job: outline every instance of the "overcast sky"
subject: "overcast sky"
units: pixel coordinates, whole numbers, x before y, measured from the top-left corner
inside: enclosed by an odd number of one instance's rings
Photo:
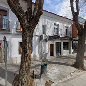
[[[45,1],[44,4],[44,10],[46,10],[50,12],[52,12],[59,15],[69,17],[67,18],[72,18],[70,7],[70,0],[43,0]],[[86,7],[82,6],[80,10],[80,16],[86,19],[86,11],[85,13],[86,9],[85,11]],[[34,1],[36,0],[32,0]],[[80,0],[82,1],[84,0]]]

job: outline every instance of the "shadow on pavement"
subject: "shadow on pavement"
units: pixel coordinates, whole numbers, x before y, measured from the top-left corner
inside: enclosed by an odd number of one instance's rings
[[[35,68],[41,66],[41,64],[37,64],[33,66],[30,68]]]
[[[7,80],[9,83],[13,83],[12,82],[15,76],[13,75],[17,75],[16,74],[10,71],[7,71]],[[4,69],[0,67],[0,77],[4,79],[5,79],[5,69]],[[1,83],[0,86],[2,86]]]
[[[47,64],[56,64],[68,66],[72,66],[72,65],[75,61],[75,57],[71,57],[67,56],[64,57],[60,56],[55,59],[56,60],[47,61]],[[31,67],[32,69],[38,67],[42,66],[40,65],[42,64],[37,64]]]
[[[0,86],[4,86],[2,85],[0,84]]]
[[[62,57],[57,57],[56,60],[52,61],[48,61],[49,64],[57,64],[61,65],[70,66],[75,62],[75,57],[71,57],[67,56],[64,57],[60,56]]]
[[[64,63],[60,62],[56,62],[48,61],[49,64],[57,64],[61,65],[72,66],[66,62]]]
[[[74,56],[70,57],[72,56],[59,56],[55,58],[60,59],[75,59],[75,57]]]

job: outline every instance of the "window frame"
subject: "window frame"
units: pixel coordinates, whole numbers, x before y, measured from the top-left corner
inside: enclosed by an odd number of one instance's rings
[[[2,17],[2,25],[1,26],[3,27],[0,27],[0,30],[4,31],[5,29],[6,31],[10,29],[9,26],[9,9],[2,6],[0,6],[0,10],[3,12],[7,12],[7,14],[3,16]],[[7,17],[5,21],[4,20],[5,18],[3,17]]]
[[[46,29],[47,25],[42,25],[42,33],[46,35]]]
[[[69,32],[69,27],[67,26],[65,26],[65,35],[68,36]]]
[[[54,35],[59,35],[59,24],[55,23],[54,24]]]
[[[69,50],[69,42],[63,42],[63,50]],[[65,44],[64,45],[64,43],[65,43]],[[66,43],[67,43],[67,44],[66,45]]]

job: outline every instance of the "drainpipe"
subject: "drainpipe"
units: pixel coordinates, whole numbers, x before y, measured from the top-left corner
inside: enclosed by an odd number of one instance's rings
[[[7,41],[5,35],[3,39],[4,43],[4,55],[5,67],[5,86],[7,86]]]

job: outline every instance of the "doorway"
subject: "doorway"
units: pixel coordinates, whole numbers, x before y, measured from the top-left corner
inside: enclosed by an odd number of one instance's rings
[[[50,56],[54,56],[54,44],[50,44]]]
[[[60,56],[61,54],[61,42],[56,42],[56,56]]]

